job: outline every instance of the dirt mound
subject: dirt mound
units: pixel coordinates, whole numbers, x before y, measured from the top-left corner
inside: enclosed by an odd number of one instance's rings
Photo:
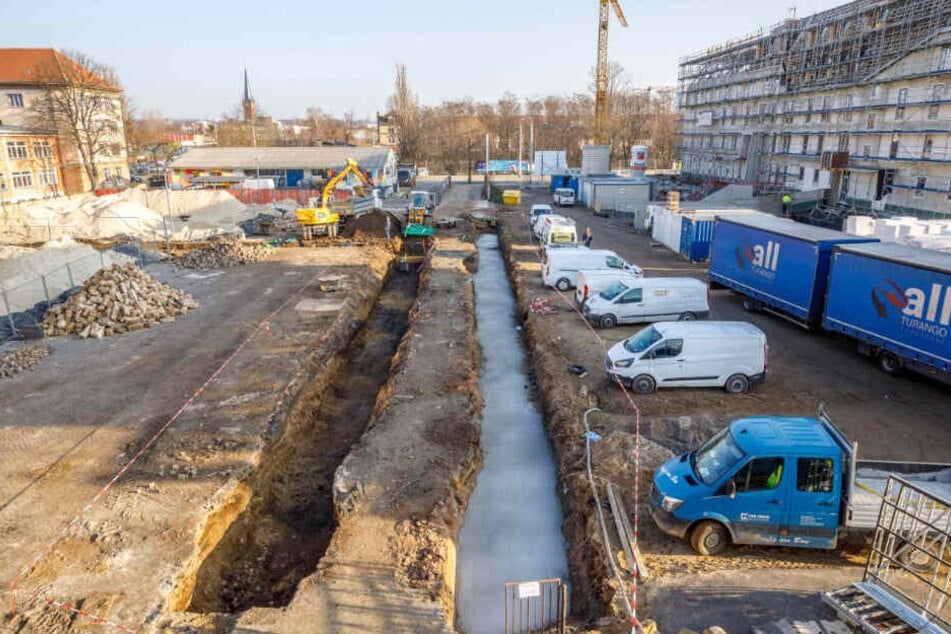
[[[271,252],[270,248],[261,244],[243,243],[236,241],[222,241],[203,248],[191,251],[176,261],[179,266],[196,269],[229,268],[256,262],[266,258]]]
[[[39,345],[25,346],[0,357],[0,378],[9,378],[18,374],[23,371],[31,370],[37,366],[41,360],[50,354],[52,350],[48,347]]]
[[[387,222],[389,219],[389,237],[396,237],[401,235],[402,223],[396,216],[388,212],[380,210],[374,210],[350,221],[340,230],[340,236],[348,238],[387,238]]]
[[[135,265],[113,265],[100,271],[84,283],[84,287],[72,294],[66,302],[52,307],[43,317],[42,325],[45,336],[55,336],[75,333],[84,338],[91,336],[97,338],[151,327],[159,323],[173,322],[175,317],[200,306],[190,295],[159,282]]]

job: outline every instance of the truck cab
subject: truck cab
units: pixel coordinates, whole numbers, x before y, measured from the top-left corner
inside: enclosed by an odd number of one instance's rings
[[[774,545],[834,549],[843,523],[850,477],[847,463],[853,450],[842,435],[823,414],[816,418],[763,416],[737,419],[700,448],[667,461],[655,473],[650,498],[651,516],[660,528],[671,535],[689,539],[695,550],[702,555],[718,554],[729,544]]]

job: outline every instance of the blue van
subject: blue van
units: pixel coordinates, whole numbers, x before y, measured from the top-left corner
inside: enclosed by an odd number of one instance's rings
[[[833,549],[846,529],[872,530],[881,504],[881,493],[889,473],[897,473],[910,480],[944,482],[950,465],[857,460],[857,443],[850,443],[821,409],[818,418],[767,416],[744,418],[733,422],[698,449],[668,460],[655,472],[650,497],[651,517],[664,532],[679,538],[688,538],[695,551],[705,556],[720,553],[730,544],[773,545]]]

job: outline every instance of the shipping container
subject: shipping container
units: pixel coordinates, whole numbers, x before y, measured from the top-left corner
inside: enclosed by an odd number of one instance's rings
[[[791,319],[809,327],[817,327],[821,320],[833,247],[839,244],[877,242],[874,238],[851,236],[841,232],[769,216],[752,215],[735,217],[716,217],[709,276],[711,281],[744,295],[743,306],[749,310],[763,309]]]
[[[585,176],[592,174],[604,174],[610,172],[610,145],[585,145],[582,149],[582,154],[581,175]]]
[[[589,196],[588,206],[595,208],[599,206],[602,211],[628,211],[632,212],[639,208],[644,208],[650,200],[651,182],[644,179],[624,179],[615,177],[604,179],[590,179],[591,189]]]
[[[846,334],[858,341],[860,351],[875,357],[880,367],[888,373],[895,373],[903,367],[940,372],[947,376],[951,369],[951,255],[897,244],[874,243],[869,244],[841,245],[835,248],[832,259],[827,299],[822,324],[825,329]]]

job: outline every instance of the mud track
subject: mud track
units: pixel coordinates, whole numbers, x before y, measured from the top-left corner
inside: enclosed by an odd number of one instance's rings
[[[386,284],[366,323],[343,352],[332,359],[318,380],[307,388],[292,408],[285,433],[246,482],[253,498],[244,513],[234,522],[199,569],[189,612],[241,612],[253,607],[287,606],[301,579],[315,571],[335,529],[332,487],[334,472],[367,427],[380,390],[389,377],[391,361],[407,328],[408,314],[416,294],[418,280],[416,274],[394,273]]]

